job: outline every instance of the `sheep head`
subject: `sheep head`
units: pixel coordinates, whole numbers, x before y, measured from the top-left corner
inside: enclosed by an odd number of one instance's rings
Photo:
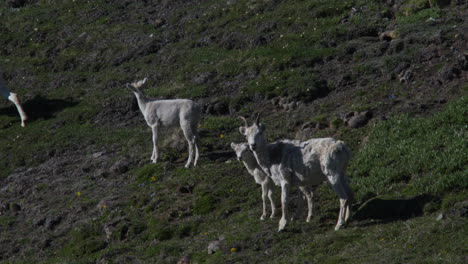
[[[248,126],[246,119],[242,117],[241,119],[243,119],[245,123],[245,126],[243,126],[239,127],[239,132],[246,137],[248,143],[251,150],[254,151],[259,147],[263,147],[267,142],[265,135],[264,136],[265,126],[261,123],[260,122],[260,114],[258,114],[256,119],[254,123],[250,126]]]

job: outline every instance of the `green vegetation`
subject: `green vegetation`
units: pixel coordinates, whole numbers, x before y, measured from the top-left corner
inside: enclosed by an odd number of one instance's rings
[[[429,118],[412,118],[407,116],[395,117],[378,125],[370,134],[368,143],[356,156],[353,161],[350,172],[354,177],[354,184],[362,196],[368,192],[378,194],[399,193],[399,195],[416,195],[427,193],[440,195],[445,193],[463,191],[468,187],[468,180],[465,176],[468,172],[466,166],[468,159],[467,155],[468,147],[466,143],[467,135],[466,125],[468,121],[466,105],[468,97],[463,97],[452,104],[443,111]]]
[[[468,194],[467,96],[466,75],[459,52],[464,46],[462,12],[467,5],[444,0],[405,0],[395,7],[376,0],[253,1],[249,0],[207,1],[130,1],[125,0],[63,1],[37,0],[13,9],[7,1],[0,2],[0,64],[9,88],[18,93],[30,117],[26,128],[20,128],[15,108],[4,99],[0,105],[0,259],[6,263],[176,263],[185,255],[195,263],[465,263],[468,232],[466,213]],[[305,223],[303,214],[282,233],[277,233],[278,218],[261,221],[261,191],[241,163],[229,155],[229,143],[244,141],[237,128],[243,123],[237,116],[251,117],[260,112],[270,141],[294,137],[302,125],[310,121],[312,137],[332,136],[345,141],[355,153],[347,172],[357,197],[352,211],[364,214],[372,198],[395,202],[414,202],[418,213],[403,211],[408,204],[381,209],[403,213],[387,219],[353,219],[347,228],[333,232],[340,201],[327,184],[316,187],[313,222]],[[184,147],[168,145],[181,131],[167,129],[160,132],[160,163],[150,164],[151,132],[132,104],[133,97],[124,84],[144,77],[150,78],[144,89],[148,96],[160,98],[190,98],[208,104],[220,102],[229,108],[229,114],[204,114],[200,127],[202,156],[198,168],[182,168],[187,155]],[[355,129],[346,126],[342,118],[347,112],[372,111],[376,115],[366,126]],[[287,112],[271,102],[279,96],[302,103]],[[208,243],[221,238],[220,249],[214,254],[207,254]],[[405,70],[411,70],[411,80],[403,83],[398,79]],[[394,31],[391,40],[381,40],[378,35],[385,31]],[[291,204],[293,212],[300,195],[294,189]],[[280,192],[278,187],[273,195],[279,205]],[[114,167],[120,160],[126,164],[122,170]]]

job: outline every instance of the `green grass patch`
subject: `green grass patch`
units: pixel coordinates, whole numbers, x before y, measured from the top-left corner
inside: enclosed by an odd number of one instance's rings
[[[462,176],[468,172],[466,166],[468,159],[465,154],[468,150],[466,142],[467,134],[466,125],[468,121],[466,111],[467,97],[464,97],[449,105],[444,111],[427,118],[414,118],[407,116],[400,116],[381,123],[372,131],[369,137],[369,142],[356,156],[352,162],[350,172],[353,177],[353,181],[360,196],[367,192],[382,194],[395,193],[398,189],[407,194],[414,195],[425,193],[442,194],[452,191],[466,189],[468,185],[468,179]],[[402,182],[405,186],[401,189]]]

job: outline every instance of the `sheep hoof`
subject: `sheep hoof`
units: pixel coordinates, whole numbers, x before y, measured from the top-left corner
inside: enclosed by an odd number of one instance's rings
[[[263,220],[261,221],[265,220],[265,216],[263,214],[260,218],[260,220]]]
[[[278,232],[282,231],[282,229],[283,231],[287,223],[287,220],[284,218],[282,218],[279,223],[279,225]]]

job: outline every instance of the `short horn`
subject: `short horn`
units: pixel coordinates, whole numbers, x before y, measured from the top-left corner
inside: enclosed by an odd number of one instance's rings
[[[246,119],[242,116],[239,116],[239,118],[243,120],[245,124],[246,127],[248,127],[248,123]]]
[[[255,123],[256,124],[258,125],[260,121],[260,113],[258,113],[256,118]]]

